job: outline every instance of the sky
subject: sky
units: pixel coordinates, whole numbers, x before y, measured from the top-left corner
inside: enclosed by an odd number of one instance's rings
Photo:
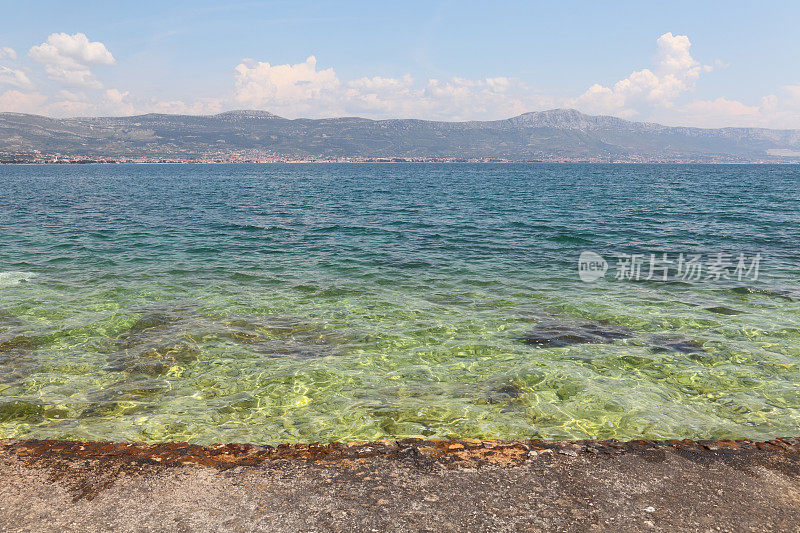
[[[441,120],[494,120],[552,108],[574,108],[584,112],[665,124],[705,127],[744,126],[800,129],[800,1],[584,2],[448,1],[207,1],[138,2],[0,0],[0,110],[60,117],[126,115],[149,113],[211,114],[234,109],[261,109],[289,118],[347,116]]]

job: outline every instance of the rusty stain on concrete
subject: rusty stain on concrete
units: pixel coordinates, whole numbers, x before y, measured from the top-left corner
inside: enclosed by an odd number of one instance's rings
[[[411,439],[390,441],[264,446],[245,444],[200,445],[20,440],[0,440],[0,531],[270,531],[519,531],[800,531],[800,438],[782,438],[769,441],[649,441],[433,440]]]
[[[650,461],[662,461],[666,450],[696,462],[721,461],[759,464],[777,469],[789,476],[800,476],[799,461],[780,461],[782,456],[800,456],[800,438],[780,438],[763,442],[744,440],[695,441],[689,440],[640,440],[624,442],[613,440],[551,441],[539,440],[516,440],[512,441],[471,439],[451,440],[404,439],[395,441],[385,440],[370,442],[291,444],[264,446],[249,444],[217,444],[206,446],[179,442],[157,443],[126,443],[37,440],[0,440],[0,456],[12,456],[32,467],[46,469],[52,481],[64,481],[70,488],[75,500],[93,498],[121,477],[145,474],[164,468],[187,466],[210,467],[218,470],[265,465],[278,465],[282,462],[300,462],[330,466],[348,467],[380,458],[407,463],[423,468],[435,466],[452,469],[494,466],[513,468],[543,457],[562,456],[567,457],[636,454]]]

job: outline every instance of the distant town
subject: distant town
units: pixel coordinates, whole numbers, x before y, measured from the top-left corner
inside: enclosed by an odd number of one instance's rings
[[[194,156],[176,156],[168,157],[146,156],[127,156],[103,157],[63,154],[19,153],[21,154],[0,154],[0,164],[291,164],[314,163],[600,163],[623,164],[756,164],[798,163],[794,160],[786,160],[721,157],[686,158],[633,156],[625,157],[591,157],[587,158],[546,156],[528,159],[492,158],[425,157],[305,157],[270,155],[247,153],[224,153]]]

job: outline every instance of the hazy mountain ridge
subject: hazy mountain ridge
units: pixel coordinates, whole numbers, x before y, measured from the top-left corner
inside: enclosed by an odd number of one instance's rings
[[[373,120],[355,117],[320,119],[286,119],[264,111],[240,110],[205,116],[151,114],[137,116],[58,119],[14,113],[0,113],[0,160],[26,159],[39,155],[96,158],[179,158],[194,159],[235,155],[241,158],[382,158],[391,157],[415,159],[455,158],[460,159],[657,161],[684,160],[732,162],[800,161],[800,130],[776,130],[752,128],[700,129],[629,121],[611,116],[590,116],[568,108],[529,113],[497,121],[444,122],[411,119]]]

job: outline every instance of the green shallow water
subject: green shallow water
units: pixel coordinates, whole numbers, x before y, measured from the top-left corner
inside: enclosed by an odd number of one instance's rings
[[[0,437],[213,442],[301,442],[411,437],[576,438],[762,438],[800,434],[800,229],[798,218],[800,168],[795,166],[423,165],[37,166],[0,168]],[[757,281],[620,281],[612,278],[584,284],[577,276],[577,257],[586,249],[610,258],[616,253],[763,254]],[[598,342],[539,347],[524,341],[545,326],[579,336],[587,330],[623,332],[618,338],[592,338]]]

